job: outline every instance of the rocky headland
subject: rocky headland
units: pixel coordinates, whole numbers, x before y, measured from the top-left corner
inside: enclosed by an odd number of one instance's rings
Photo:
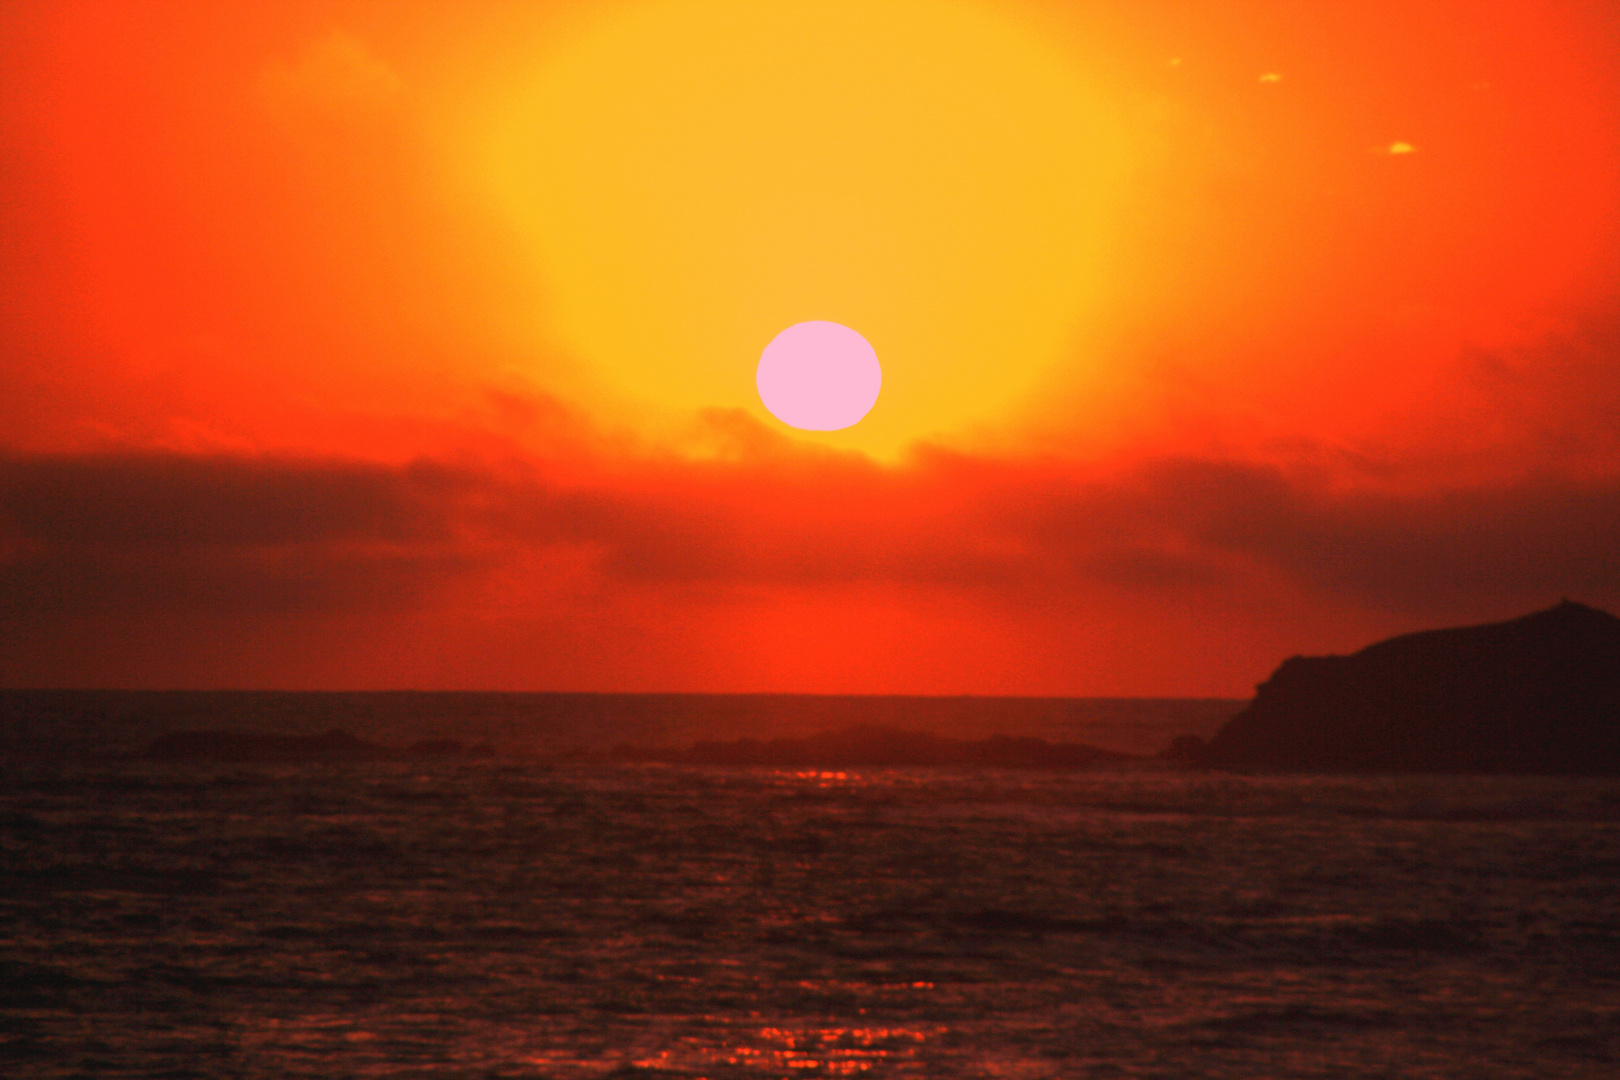
[[[1179,743],[1174,756],[1188,762],[1222,768],[1322,772],[1407,772],[1578,775],[1620,775],[1620,619],[1598,609],[1566,600],[1553,608],[1506,622],[1412,633],[1376,643],[1350,656],[1290,657],[1259,688],[1251,704],[1219,730],[1206,746]]]

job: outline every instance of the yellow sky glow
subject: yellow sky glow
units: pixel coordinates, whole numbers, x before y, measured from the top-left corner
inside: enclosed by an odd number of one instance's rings
[[[752,385],[760,351],[783,327],[807,320],[833,320],[856,329],[874,345],[884,367],[885,393],[870,416],[851,430],[816,437],[884,456],[921,437],[1000,417],[1061,357],[1106,271],[1110,218],[1129,158],[1120,133],[1076,64],[1028,28],[987,7],[906,0],[811,5],[681,0],[616,8],[537,61],[531,82],[509,88],[478,138],[476,182],[532,243],[535,303],[547,307],[557,343],[601,382],[582,391],[658,409],[741,407],[772,423]]]

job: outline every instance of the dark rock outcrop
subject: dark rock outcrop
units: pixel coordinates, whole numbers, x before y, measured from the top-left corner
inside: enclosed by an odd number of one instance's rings
[[[439,738],[419,740],[401,750],[366,741],[340,729],[331,729],[320,735],[311,736],[214,729],[173,731],[151,740],[134,756],[153,761],[209,761],[287,763],[488,758],[495,754],[490,743],[463,744],[460,740]]]
[[[1078,743],[1053,742],[1039,738],[1000,735],[978,740],[951,738],[928,733],[878,726],[858,726],[799,738],[753,739],[699,742],[686,749],[619,745],[610,754],[616,760],[749,767],[798,768],[979,767],[1062,770],[1083,769],[1122,764],[1136,759],[1130,755]]]
[[[1228,722],[1196,757],[1200,764],[1232,768],[1336,772],[1410,772],[1620,775],[1620,619],[1600,610],[1567,600],[1552,609],[1502,623],[1408,634],[1377,643],[1349,656],[1297,657],[1286,660],[1258,690],[1251,706]]]
[[[147,744],[138,756],[149,760],[166,761],[301,762],[328,761],[376,761],[394,756],[386,749],[334,728],[319,736],[306,736],[213,730],[177,731],[158,737]]]

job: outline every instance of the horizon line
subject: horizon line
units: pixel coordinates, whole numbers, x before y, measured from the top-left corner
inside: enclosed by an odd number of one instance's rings
[[[197,688],[192,687],[138,688],[124,687],[0,686],[0,694],[45,693],[129,694],[253,694],[312,695],[452,695],[598,697],[860,698],[930,700],[1107,701],[1239,701],[1247,698],[1211,694],[1200,695],[1150,694],[1048,694],[825,692],[789,691],[551,690],[376,688],[358,689],[307,689],[232,687]]]

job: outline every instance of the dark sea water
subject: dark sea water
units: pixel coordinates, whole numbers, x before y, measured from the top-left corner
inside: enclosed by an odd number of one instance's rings
[[[1154,770],[1078,773],[935,770],[827,771],[559,764],[514,760],[309,765],[157,764],[22,754],[0,764],[0,1074],[9,1077],[817,1077],[1612,1077],[1620,1074],[1620,781],[1583,779],[1244,777]]]

